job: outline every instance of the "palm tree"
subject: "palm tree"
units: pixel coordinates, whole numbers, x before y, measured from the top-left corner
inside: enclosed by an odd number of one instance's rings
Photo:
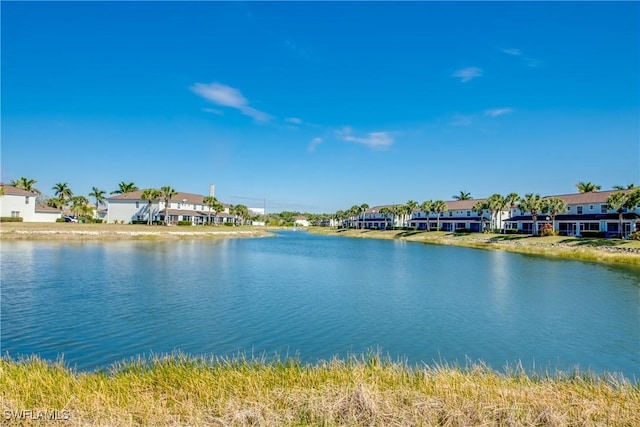
[[[162,193],[158,190],[153,188],[149,188],[142,191],[141,198],[148,201],[148,216],[147,225],[152,225],[152,207],[153,201],[160,199]]]
[[[362,203],[359,208],[359,212],[362,216],[362,227],[360,228],[365,228],[365,211],[369,209],[369,205],[366,203]]]
[[[488,198],[487,201],[488,206],[491,213],[492,221],[493,222],[492,227],[494,231],[498,228],[498,222],[502,223],[502,212],[508,204],[507,200],[499,194],[494,194]]]
[[[41,194],[41,192],[33,186],[37,183],[37,181],[33,179],[29,179],[25,177],[21,177],[17,180],[11,180],[10,185],[15,187],[38,194]]]
[[[404,214],[404,209],[403,205],[395,205],[391,207],[394,223],[394,228],[397,227],[401,226],[400,221],[401,223],[400,217],[401,219]]]
[[[4,186],[0,186],[0,197],[5,195],[5,190]]]
[[[124,194],[136,191],[140,189],[132,182],[127,183],[123,181],[118,184],[119,188],[118,189],[111,192],[111,194]]]
[[[552,222],[552,227],[553,231],[556,231],[555,223],[555,219],[558,214],[562,213],[567,211],[567,206],[566,202],[561,199],[553,197],[553,198],[544,199],[542,205],[542,211],[549,214],[551,218]]]
[[[244,205],[237,205],[232,208],[231,213],[236,216],[240,219],[240,225],[244,225],[244,220],[248,215],[248,208]]]
[[[590,182],[577,182],[576,186],[579,192],[582,193],[594,192],[601,189],[601,186]]]
[[[620,190],[634,189],[635,187],[636,186],[632,183],[625,186],[621,185],[617,185],[613,186],[613,189]]]
[[[62,207],[66,206],[71,200],[73,196],[73,192],[69,187],[67,183],[56,183],[52,188],[54,191],[56,196],[60,201]]]
[[[84,214],[87,214],[90,209],[88,206],[89,200],[83,196],[75,196],[68,199],[72,203],[71,210],[73,214],[77,217]]]
[[[481,230],[479,231],[485,231],[485,219],[483,213],[485,210],[489,210],[489,204],[485,199],[484,201],[480,201],[476,202],[472,208],[472,211],[478,214],[481,222]]]
[[[100,204],[104,204],[106,192],[102,190],[101,190],[94,186],[89,194],[89,197],[94,197],[96,202],[96,214]]]
[[[413,212],[417,210],[419,206],[418,203],[412,200],[409,200],[406,204],[408,212],[409,218],[409,224],[407,225],[410,225],[410,220],[411,222]]]
[[[538,235],[537,222],[537,214],[541,212],[543,206],[541,197],[537,194],[526,194],[524,198],[520,201],[520,208],[523,212],[527,211],[531,213],[532,218],[533,222],[533,234],[534,236]]]
[[[426,216],[426,230],[430,232],[430,225],[429,220],[430,214],[432,211],[433,201],[429,200],[422,202],[419,207],[421,211],[425,212]]]
[[[509,205],[511,211],[512,210],[516,207],[516,206],[520,199],[520,197],[517,193],[513,192],[505,196],[505,200],[508,205]]]
[[[165,225],[169,225],[168,209],[171,198],[177,195],[178,193],[172,187],[168,186],[165,186],[160,189],[160,197],[164,200],[165,208],[165,212],[164,217]]]
[[[640,189],[637,189],[632,192],[618,192],[611,195],[607,198],[607,208],[614,210],[619,214],[619,226],[620,236],[624,238],[624,221],[623,214],[626,209],[633,210],[640,202]]]
[[[214,204],[217,200],[215,197],[211,196],[205,196],[203,199],[203,204],[207,206],[208,206],[209,209],[207,219],[207,223],[211,225],[211,211]]]
[[[432,211],[436,213],[437,217],[437,230],[440,230],[440,217],[441,213],[443,213],[447,211],[447,207],[446,202],[445,202],[441,200],[436,200],[435,202],[434,200],[432,207]]]
[[[469,192],[459,191],[461,192],[457,195],[451,196],[456,200],[472,200],[471,193]]]

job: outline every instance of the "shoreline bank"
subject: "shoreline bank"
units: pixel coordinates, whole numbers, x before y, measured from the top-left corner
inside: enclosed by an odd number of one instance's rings
[[[49,223],[1,223],[0,228],[0,240],[83,240],[104,241],[127,240],[159,240],[210,239],[244,238],[273,236],[267,229],[246,226],[236,227],[202,227],[129,225],[103,224]]]
[[[560,236],[535,237],[520,235],[488,234],[473,233],[459,234],[446,232],[399,230],[335,229],[312,227],[308,231],[314,234],[340,236],[344,237],[410,241],[430,244],[447,245],[483,249],[497,250],[534,255],[608,263],[617,263],[640,266],[640,241],[633,241],[593,238],[581,238]]]
[[[64,418],[65,425],[220,425],[484,425],[632,425],[640,412],[640,389],[625,379],[610,375],[596,376],[579,372],[544,375],[528,375],[517,369],[504,375],[481,365],[462,368],[447,366],[426,366],[414,367],[368,355],[346,360],[334,359],[307,366],[296,360],[199,359],[181,355],[173,355],[113,365],[109,370],[83,373],[66,368],[62,363],[50,363],[34,357],[17,361],[4,357],[0,361],[0,392],[5,418],[3,425],[24,425],[27,417],[40,412],[57,414]]]

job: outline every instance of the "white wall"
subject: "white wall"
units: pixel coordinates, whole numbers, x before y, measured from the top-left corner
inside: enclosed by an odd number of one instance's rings
[[[0,197],[0,216],[5,217],[12,217],[12,211],[19,212],[18,216],[22,217],[24,222],[34,222],[38,221],[36,218],[35,211],[36,197],[35,195],[31,196],[17,195],[6,194]]]
[[[138,216],[141,216],[141,220],[148,220],[148,201],[143,201],[127,200],[125,201],[108,201],[108,206],[107,223],[114,223],[114,221],[123,221],[127,223],[138,220]],[[152,204],[151,209],[152,218],[158,213],[158,204]],[[138,206],[136,208],[136,202]]]

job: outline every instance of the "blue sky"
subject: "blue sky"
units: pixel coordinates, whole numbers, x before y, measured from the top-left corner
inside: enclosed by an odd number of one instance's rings
[[[224,202],[261,207],[265,198],[268,211],[332,212],[365,202],[371,205],[450,198],[464,189],[477,199],[496,193],[560,194],[574,192],[577,181],[591,181],[606,188],[640,182],[640,2],[469,2],[340,3],[334,2],[111,2],[1,2],[2,34],[1,176],[3,183],[24,176],[38,180],[38,189],[51,195],[54,183],[67,182],[76,194],[87,195],[93,186],[112,192],[120,181],[132,181],[141,188],[170,185],[180,191],[207,194],[210,182],[216,184],[216,196]]]

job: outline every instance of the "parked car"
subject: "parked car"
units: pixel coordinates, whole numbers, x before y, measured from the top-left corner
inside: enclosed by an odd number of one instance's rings
[[[64,216],[65,222],[77,223],[78,221],[77,219],[69,216],[66,216],[65,218]]]

